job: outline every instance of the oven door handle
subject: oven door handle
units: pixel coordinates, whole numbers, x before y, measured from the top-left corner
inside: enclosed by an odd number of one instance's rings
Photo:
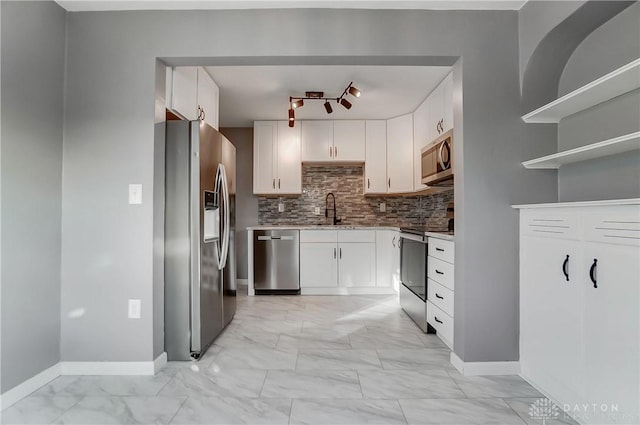
[[[422,236],[405,233],[401,233],[400,236],[400,240],[405,239],[407,239],[423,243],[425,242],[425,238]]]

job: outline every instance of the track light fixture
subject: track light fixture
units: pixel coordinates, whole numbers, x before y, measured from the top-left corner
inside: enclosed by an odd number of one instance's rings
[[[324,96],[324,92],[318,91],[305,91],[305,97],[290,97],[289,100],[290,105],[289,112],[289,127],[294,127],[295,119],[294,109],[301,108],[304,104],[304,100],[320,100],[324,101],[324,106],[327,114],[331,114],[334,111],[329,101],[334,100],[348,110],[352,107],[352,103],[345,98],[349,94],[357,98],[361,97],[361,91],[353,86],[353,82],[350,82],[339,97],[335,98],[327,97]]]

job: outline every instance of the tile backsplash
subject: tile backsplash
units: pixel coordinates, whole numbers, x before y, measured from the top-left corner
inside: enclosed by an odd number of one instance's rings
[[[259,224],[276,225],[305,225],[321,223],[331,224],[331,218],[325,219],[325,199],[328,192],[333,192],[336,199],[337,215],[343,219],[343,224],[354,225],[426,226],[435,230],[446,230],[448,221],[446,214],[447,203],[453,202],[453,190],[425,196],[384,196],[363,196],[363,166],[322,166],[302,165],[302,182],[303,194],[298,197],[259,197],[258,203],[259,213]],[[379,205],[382,202],[386,203],[386,212],[379,212]],[[285,212],[278,212],[278,203],[284,203]],[[315,207],[320,207],[320,215],[314,215]]]

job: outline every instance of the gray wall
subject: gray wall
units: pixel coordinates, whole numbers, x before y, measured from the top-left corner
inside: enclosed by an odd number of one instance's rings
[[[596,30],[580,44],[569,59],[560,79],[558,95],[563,95],[607,73],[640,57],[640,2],[626,9]],[[632,198],[640,197],[640,152],[636,151],[561,167],[558,173],[559,201],[567,201]],[[558,150],[562,151],[634,132],[640,131],[640,91],[637,90],[590,109],[563,119],[558,126]]]
[[[2,290],[1,299],[2,377],[0,391],[4,392],[58,362],[60,357],[60,322],[61,190],[63,119],[63,90],[66,16],[64,10],[52,2],[4,2],[0,3],[1,13],[1,134],[1,216]]]
[[[240,279],[247,279],[248,274],[247,267],[247,234],[246,227],[258,224],[258,198],[253,195],[253,128],[222,128],[221,132],[233,143],[236,148],[236,160],[237,164],[236,177],[237,181],[236,190],[236,229],[237,277]]]
[[[451,65],[462,56],[463,67],[456,84],[465,88],[458,100],[464,108],[464,122],[456,123],[457,169],[456,207],[458,243],[456,249],[456,302],[465,298],[465,314],[456,320],[455,352],[466,361],[518,359],[518,300],[517,213],[509,207],[514,203],[555,200],[557,187],[555,176],[526,172],[518,163],[555,146],[555,133],[523,126],[520,116],[517,12],[318,10],[298,10],[69,13],[64,166],[62,295],[62,359],[67,360],[150,360],[153,355],[151,306],[153,283],[153,206],[151,198],[154,172],[154,83],[155,61],[158,56],[169,63],[213,65],[248,63],[348,64]],[[144,205],[126,206],[126,187],[131,182],[144,183]],[[142,320],[126,320],[126,299],[142,298]],[[80,320],[65,319],[67,312],[82,305],[89,312]]]

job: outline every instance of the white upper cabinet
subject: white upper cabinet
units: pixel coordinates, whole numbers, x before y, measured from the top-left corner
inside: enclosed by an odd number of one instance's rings
[[[171,110],[188,120],[198,120],[197,100],[198,90],[198,71],[197,67],[174,67],[172,75],[173,75],[171,99],[171,105],[168,105]]]
[[[413,115],[413,140],[414,178],[414,190],[418,191],[426,189],[429,187],[421,183],[422,175],[421,149],[432,141],[429,131],[429,103],[427,99],[417,108]]]
[[[383,193],[387,193],[387,152],[386,154],[387,139],[386,120],[368,120],[365,124],[365,163],[364,172],[365,176],[364,187],[364,193],[368,194]]]
[[[365,120],[340,120],[338,121],[333,121],[333,160],[344,162],[361,162],[365,161]]]
[[[406,193],[413,192],[414,188],[413,127],[413,114],[408,114],[393,119],[387,120],[387,183],[388,193]]]
[[[453,80],[451,72],[444,79],[429,96],[427,100],[428,106],[428,115],[429,143],[453,127]]]
[[[197,108],[201,113],[200,118],[212,127],[218,130],[219,104],[219,89],[217,85],[204,68],[198,68],[197,72],[198,76],[197,81]]]
[[[443,108],[444,108],[442,116],[443,122],[443,133],[453,128],[453,76],[451,72],[445,78],[441,84],[443,85]]]
[[[302,159],[303,162],[328,162],[333,160],[333,121],[301,121],[300,124],[301,131]]]
[[[301,194],[300,128],[289,128],[287,121],[264,121],[262,122],[254,122],[254,194]]]
[[[288,127],[288,121],[278,121],[277,128],[277,183],[276,185],[278,193],[297,194],[302,193],[302,183],[300,129],[299,127]]]
[[[172,78],[171,84],[166,85],[171,88],[171,93],[167,93],[166,95],[168,102],[166,107],[183,118],[189,120],[202,120],[214,128],[218,130],[219,104],[219,88],[204,68],[198,67],[175,67],[167,75]]]

